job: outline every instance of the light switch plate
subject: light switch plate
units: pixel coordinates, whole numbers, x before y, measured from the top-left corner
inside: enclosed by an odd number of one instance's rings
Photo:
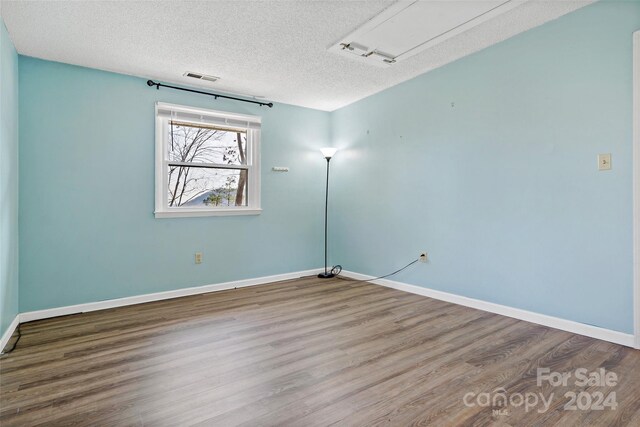
[[[599,154],[598,157],[598,170],[602,171],[605,170],[610,170],[611,168],[611,155],[610,153],[607,153],[603,154]]]

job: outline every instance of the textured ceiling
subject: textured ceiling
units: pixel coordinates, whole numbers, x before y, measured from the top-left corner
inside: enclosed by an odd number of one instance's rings
[[[171,82],[193,85],[234,93],[262,96],[274,101],[331,111],[498,42],[586,5],[593,1],[531,0],[500,16],[484,23],[389,68],[379,68],[327,52],[328,47],[390,5],[391,1],[237,1],[2,1],[2,15],[18,52],[24,55]],[[202,82],[181,76],[186,70],[222,77],[217,83]]]

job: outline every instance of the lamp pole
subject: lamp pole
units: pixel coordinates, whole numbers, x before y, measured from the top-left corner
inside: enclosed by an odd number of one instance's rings
[[[337,150],[334,148],[322,148],[321,151],[327,162],[326,165],[326,176],[325,199],[324,243],[324,273],[318,274],[318,278],[327,279],[336,276],[328,270],[328,249],[327,245],[328,231],[328,202],[329,182],[329,178],[330,160]]]

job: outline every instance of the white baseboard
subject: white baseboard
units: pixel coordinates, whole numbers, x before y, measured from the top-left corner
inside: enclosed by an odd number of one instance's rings
[[[19,318],[20,323],[60,316],[106,309],[137,304],[199,294],[231,289],[258,285],[302,277],[317,274],[324,271],[322,268],[281,274],[208,285],[178,289],[174,290],[95,302],[74,305],[28,312],[20,313]]]
[[[341,275],[360,280],[369,280],[373,283],[387,287],[485,311],[526,321],[631,347],[639,348],[640,346],[633,335],[555,317],[462,296],[386,279],[371,280],[373,276],[347,271],[343,271]],[[312,275],[320,273],[322,268],[281,274],[188,288],[102,301],[21,313],[16,316],[7,331],[3,334],[0,344],[0,348],[4,348],[19,323],[66,315],[81,313],[168,299],[243,287],[253,286]]]
[[[20,316],[21,315],[17,314],[14,319],[11,323],[8,328],[2,336],[0,340],[0,354],[4,349],[15,330],[18,326],[20,322]]]
[[[444,301],[493,313],[550,327],[630,347],[638,348],[634,335],[620,332],[546,315],[471,298],[418,286],[385,279],[371,280],[371,282],[379,285]],[[341,275],[359,280],[369,280],[375,277],[348,271],[342,271]]]

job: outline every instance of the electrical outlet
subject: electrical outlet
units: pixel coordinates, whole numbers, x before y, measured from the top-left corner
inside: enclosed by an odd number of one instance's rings
[[[195,264],[201,264],[202,262],[202,253],[200,252],[196,252],[194,258]]]
[[[605,170],[611,170],[611,155],[610,153],[607,153],[603,154],[598,154],[598,170],[602,171]]]
[[[426,252],[421,252],[419,256],[419,261],[425,263],[428,261],[428,253]]]

